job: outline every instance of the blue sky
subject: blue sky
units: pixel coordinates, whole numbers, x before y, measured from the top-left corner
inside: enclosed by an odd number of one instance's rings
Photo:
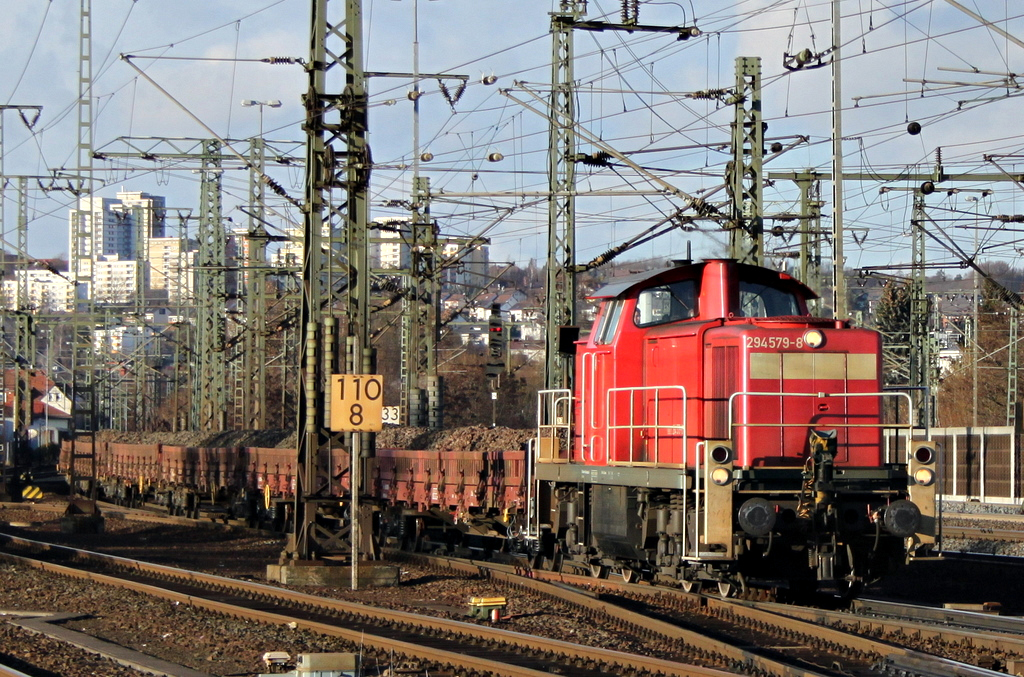
[[[789,72],[782,56],[805,48],[819,54],[830,48],[830,2],[807,0],[756,0],[728,2],[658,0],[638,5],[642,24],[697,25],[703,35],[683,42],[670,35],[576,32],[578,116],[586,133],[617,149],[664,180],[691,193],[714,190],[722,183],[732,110],[719,102],[689,98],[689,92],[732,85],[736,55],[762,57],[767,137],[787,142],[802,134],[810,140],[771,162],[770,171],[829,169],[830,69]],[[420,72],[466,74],[471,82],[457,102],[449,103],[436,79],[421,81],[419,149],[435,157],[420,169],[440,195],[431,209],[445,234],[490,236],[493,260],[526,261],[544,256],[546,237],[546,120],[514,100],[542,108],[531,96],[547,97],[551,52],[549,0],[364,0],[367,70],[381,72],[411,72],[414,9],[418,12]],[[1024,158],[984,158],[1024,152],[1016,82],[1003,76],[1020,71],[1023,48],[943,0],[843,0],[844,150],[847,171],[930,171],[939,146],[948,171],[1019,174]],[[95,147],[116,150],[119,136],[206,137],[205,131],[118,56],[132,53],[134,63],[219,135],[240,140],[260,133],[260,110],[240,107],[241,99],[281,100],[282,107],[263,109],[263,133],[272,140],[301,140],[302,96],[307,81],[301,67],[253,62],[266,57],[308,57],[308,4],[307,0],[93,1]],[[78,2],[0,0],[5,19],[0,29],[0,103],[44,106],[39,122],[29,131],[13,111],[3,113],[6,174],[39,174],[75,164],[78,31]],[[579,168],[578,260],[586,261],[675,211],[681,201],[652,193],[649,179],[622,165],[611,170]],[[402,210],[384,206],[409,197],[413,148],[412,82],[397,78],[371,79],[372,216],[400,216]],[[883,194],[879,182],[846,183],[847,267],[898,265],[909,260],[910,183],[899,183]],[[1020,187],[1009,182],[958,186],[963,192],[929,196],[929,214],[967,253],[983,248],[981,257],[1014,261],[1018,233],[990,215],[1020,213]],[[199,183],[190,166],[136,161],[131,166],[97,161],[108,186],[98,194],[111,196],[120,187],[167,195],[170,207],[197,208]],[[39,257],[66,254],[68,195],[32,190],[29,211],[29,251]],[[696,257],[721,254],[723,237],[711,223],[694,232],[675,232],[635,250],[629,257],[682,256],[689,242]],[[964,0],[964,4],[1013,36],[1024,35],[1024,11],[1011,0]],[[225,173],[225,214],[238,222],[247,197],[243,172]],[[767,212],[793,210],[796,191],[783,181],[765,190]],[[589,2],[587,19],[618,22],[621,2]],[[292,168],[271,171],[292,194],[301,195],[302,175]],[[274,220],[281,229],[298,222],[298,213],[278,204]],[[13,193],[8,192],[5,239],[13,242]],[[928,260],[953,263],[950,253],[933,242]],[[909,121],[921,121],[922,134],[906,134]],[[479,83],[484,75],[498,76],[493,87]],[[774,237],[769,252],[786,246]],[[452,99],[455,80],[444,82]],[[598,150],[581,142],[581,153]],[[504,160],[487,162],[496,151]]]

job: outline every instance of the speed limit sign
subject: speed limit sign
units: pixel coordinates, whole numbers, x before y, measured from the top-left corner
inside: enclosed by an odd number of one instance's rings
[[[331,411],[330,429],[335,432],[376,432],[382,430],[383,381],[381,375],[351,374],[336,374],[331,377]]]

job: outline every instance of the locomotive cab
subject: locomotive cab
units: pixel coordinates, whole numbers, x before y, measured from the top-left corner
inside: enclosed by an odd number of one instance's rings
[[[615,568],[627,575],[682,581],[686,586],[709,580],[730,591],[751,584],[808,588],[826,584],[849,590],[878,577],[909,554],[935,542],[935,491],[916,486],[905,465],[884,463],[883,429],[892,428],[910,440],[912,425],[883,422],[886,410],[910,411],[905,395],[884,391],[881,382],[881,337],[877,332],[809,315],[808,302],[818,297],[809,288],[784,273],[727,260],[710,260],[635,276],[605,286],[591,298],[601,303],[592,333],[577,343],[575,389],[540,394],[537,469],[540,520],[552,528],[552,557],[600,572]]]

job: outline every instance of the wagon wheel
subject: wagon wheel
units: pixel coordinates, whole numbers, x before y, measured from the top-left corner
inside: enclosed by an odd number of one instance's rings
[[[727,599],[733,597],[737,594],[738,588],[732,581],[726,580],[721,580],[717,582],[719,594],[723,599]]]
[[[638,582],[640,579],[640,573],[632,568],[625,567],[621,569],[621,575],[625,583],[630,584]]]
[[[684,592],[691,593],[695,594],[700,592],[701,588],[701,582],[696,580],[685,579],[680,582],[682,588]]]
[[[608,568],[600,564],[590,564],[590,570],[591,576],[595,578],[606,578],[608,573]]]

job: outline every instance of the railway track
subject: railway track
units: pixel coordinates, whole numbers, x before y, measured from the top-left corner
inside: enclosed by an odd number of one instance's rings
[[[948,525],[943,527],[943,537],[977,541],[995,541],[1024,542],[1024,529],[998,528],[993,527]]]
[[[646,630],[683,643],[708,646],[710,650],[726,658],[732,666],[745,665],[774,674],[815,674],[851,677],[875,675],[886,672],[903,676],[938,674],[980,677],[999,673],[907,648],[894,641],[889,642],[822,624],[818,618],[805,618],[779,612],[787,606],[762,607],[756,603],[740,602],[664,588],[548,572],[531,572],[532,578],[524,578],[515,567],[476,564],[447,558],[424,557],[424,561],[434,561],[435,565],[469,573],[474,571],[511,586],[551,597],[579,606],[581,613],[601,613],[624,622],[632,621]]]
[[[534,581],[518,575],[515,569],[436,559],[448,567],[522,588],[545,576],[557,583],[601,588],[582,593],[561,588],[559,595],[583,613],[594,615],[594,624],[615,624],[630,632],[650,638],[652,643],[677,646],[693,661],[745,674],[768,675],[877,675],[879,669],[904,670],[906,674],[928,674],[927,669],[935,669],[937,674],[994,674],[966,672],[975,668],[937,662],[933,656],[914,654],[900,645],[920,646],[928,651],[984,664],[1003,664],[1023,654],[1015,643],[973,643],[978,649],[972,653],[958,649],[958,643],[965,643],[964,635],[938,635],[931,631],[892,634],[891,630],[909,626],[905,620],[876,625],[845,623],[851,614],[828,619],[827,623],[860,633],[889,633],[890,643],[860,643],[848,638],[849,633],[831,634],[819,625],[807,626],[807,622],[824,624],[821,610],[814,610],[819,615],[785,613],[775,606],[763,608],[675,591],[621,584],[614,580],[597,580],[587,577],[533,571]],[[564,653],[576,664],[600,665],[599,670],[618,672],[616,657],[595,657],[593,648],[583,648],[584,654]],[[158,522],[181,521],[195,525],[196,521],[153,514],[148,511],[110,506],[107,514]],[[791,621],[779,617],[802,617],[803,627],[791,626]],[[684,672],[665,672],[661,674],[713,674],[688,669]],[[751,606],[762,615],[741,609],[745,606]],[[162,577],[155,585],[167,587]],[[437,618],[430,618],[430,625],[437,625]],[[538,589],[537,594],[552,594]],[[630,667],[639,669],[634,660]]]
[[[223,614],[264,623],[286,624],[349,640],[371,652],[404,654],[409,660],[427,661],[435,667],[430,672],[453,671],[457,674],[536,677],[553,673],[575,677],[595,677],[599,675],[676,675],[682,677],[723,677],[725,671],[514,633],[497,628],[377,608],[295,592],[279,588],[77,550],[5,535],[3,559],[89,581],[132,589],[145,594]],[[764,674],[815,675],[811,673],[759,673]]]

